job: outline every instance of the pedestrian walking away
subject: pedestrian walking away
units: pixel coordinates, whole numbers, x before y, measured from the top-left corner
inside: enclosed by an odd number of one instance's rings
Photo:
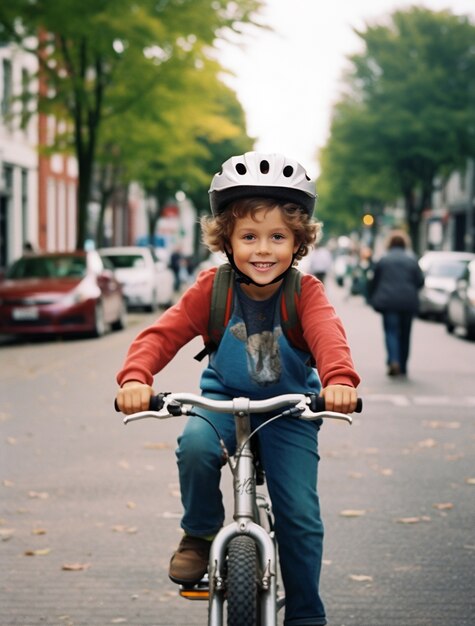
[[[409,250],[410,242],[408,235],[402,229],[390,232],[387,243],[387,251],[375,265],[373,278],[369,286],[369,297],[372,307],[378,312],[382,314],[383,327],[387,357],[387,375],[392,376],[407,376],[407,365],[409,356],[412,322],[418,311],[419,303],[418,293],[424,283],[424,277],[416,258]]]
[[[201,219],[203,241],[212,252],[221,252],[226,255],[233,272],[233,285],[229,320],[217,345],[210,349],[209,360],[200,379],[201,395],[219,400],[240,397],[264,400],[280,394],[313,392],[324,397],[327,410],[349,414],[356,409],[359,377],[354,367],[344,328],[327,298],[322,283],[310,274],[302,274],[297,309],[301,330],[306,342],[304,349],[295,345],[283,330],[281,300],[284,280],[317,240],[322,225],[313,218],[316,196],[315,184],[299,163],[283,155],[250,152],[229,158],[212,180],[209,194],[212,214]],[[305,422],[284,416],[257,432],[260,455],[275,516],[275,532],[277,537],[285,596],[285,626],[322,626],[327,623],[319,586],[323,547],[323,529],[317,487],[319,422]],[[207,421],[190,416],[179,439],[176,453],[184,514],[181,521],[184,536],[170,562],[169,577],[176,583],[193,584],[206,573],[211,542],[224,523],[225,514],[219,484],[224,455],[214,432],[218,430],[230,455],[236,450],[236,434],[233,416],[205,411]],[[187,342],[200,335],[210,348],[209,327],[212,287],[217,268],[203,270],[175,304],[133,341],[117,378],[120,387],[116,399],[119,409],[125,414],[148,410],[154,378]],[[272,415],[256,416],[253,430]]]

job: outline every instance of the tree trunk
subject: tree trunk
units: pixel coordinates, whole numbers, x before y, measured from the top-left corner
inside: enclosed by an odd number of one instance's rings
[[[412,245],[415,253],[419,255],[419,247],[420,249],[419,241],[420,225],[419,220],[418,209],[415,197],[416,195],[414,190],[412,187],[404,190],[403,194],[405,205],[406,219],[411,240]]]

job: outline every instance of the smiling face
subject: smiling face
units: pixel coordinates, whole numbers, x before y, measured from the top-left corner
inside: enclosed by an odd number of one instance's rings
[[[259,210],[253,217],[249,214],[236,220],[230,240],[231,250],[236,265],[241,272],[249,277],[259,285],[266,285],[266,287],[260,287],[251,284],[241,286],[250,297],[259,300],[265,299],[271,296],[279,287],[280,282],[270,285],[269,283],[288,269],[299,246],[295,239],[294,233],[286,223],[280,209],[276,207],[275,208]]]

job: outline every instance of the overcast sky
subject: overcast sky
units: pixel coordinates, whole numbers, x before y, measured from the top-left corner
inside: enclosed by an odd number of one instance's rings
[[[265,0],[266,7],[262,20],[273,28],[273,32],[261,32],[248,38],[244,48],[228,47],[220,54],[220,61],[235,73],[235,77],[228,80],[237,93],[246,113],[249,134],[257,139],[256,148],[263,151],[284,153],[300,161],[312,175],[318,174],[317,155],[318,148],[324,145],[328,136],[332,106],[338,97],[341,74],[346,65],[346,56],[359,50],[359,40],[352,30],[380,20],[399,8],[406,8],[414,4],[434,10],[448,9],[457,14],[470,14],[475,22],[475,0],[422,0],[416,3],[403,0],[332,0],[325,2],[318,0]]]

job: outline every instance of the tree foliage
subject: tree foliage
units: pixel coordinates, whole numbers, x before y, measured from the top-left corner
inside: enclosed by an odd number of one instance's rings
[[[358,34],[364,45],[364,51],[349,58],[352,65],[346,80],[348,90],[336,110],[330,139],[323,155],[323,183],[333,195],[339,191],[334,185],[355,175],[359,192],[363,191],[362,197],[355,195],[354,182],[350,183],[352,211],[361,202],[369,201],[376,196],[380,201],[396,195],[404,198],[408,224],[414,241],[417,246],[421,213],[429,207],[435,178],[454,171],[475,153],[475,27],[467,17],[455,15],[448,11],[433,12],[422,8],[412,8],[406,11],[395,11],[388,23],[369,26]]]
[[[79,171],[78,210],[78,247],[82,247],[86,235],[87,211],[94,165],[99,144],[101,127],[106,120],[123,115],[134,105],[147,98],[161,84],[160,100],[154,103],[158,109],[165,100],[179,102],[181,88],[194,72],[198,72],[211,56],[210,52],[217,38],[241,33],[246,24],[253,23],[262,0],[216,0],[211,3],[207,0],[76,0],[17,0],[0,6],[0,26],[5,37],[36,53],[40,59],[42,81],[41,104],[42,109],[70,122],[73,129],[72,135],[65,134],[62,139],[66,142],[72,137],[71,146],[77,158]],[[163,117],[172,116],[173,106],[169,106]],[[181,126],[191,123],[189,114]],[[199,104],[199,88],[194,106]],[[203,114],[200,122],[205,126]]]

